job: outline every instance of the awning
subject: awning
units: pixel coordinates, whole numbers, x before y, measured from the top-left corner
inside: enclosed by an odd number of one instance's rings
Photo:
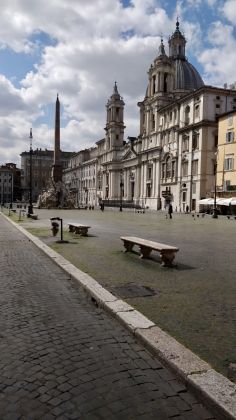
[[[217,196],[216,201],[216,205],[220,206],[223,205],[228,206],[232,205],[236,205],[236,197],[228,198],[218,198]],[[199,204],[202,205],[214,205],[215,202],[214,198],[206,198],[198,201]]]
[[[206,199],[202,199],[198,201],[199,204],[206,205],[214,205],[214,199],[212,198],[204,198]]]
[[[229,198],[222,198],[221,201],[220,205],[230,206],[231,205],[236,205],[236,197],[233,197]]]

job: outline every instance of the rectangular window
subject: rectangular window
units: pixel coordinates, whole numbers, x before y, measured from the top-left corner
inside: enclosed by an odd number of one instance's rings
[[[182,151],[185,152],[189,150],[189,139],[188,137],[184,137],[182,143]]]
[[[192,139],[192,148],[194,149],[198,149],[199,147],[198,141],[199,137],[199,133],[195,133],[194,131]]]
[[[234,132],[232,131],[228,131],[226,134],[226,143],[230,143],[234,141]]]
[[[192,165],[192,175],[196,176],[198,173],[198,160],[193,160]]]
[[[230,171],[234,169],[234,155],[226,155],[224,163],[224,168],[226,171]]]
[[[192,185],[192,193],[195,194],[196,194],[196,185],[195,181]]]
[[[231,184],[230,180],[226,180],[225,182],[224,180],[224,191],[226,191],[230,190],[230,186]]]
[[[183,162],[182,165],[182,174],[183,176],[187,176],[188,174],[188,162]]]
[[[152,179],[152,167],[148,167],[147,170],[147,179],[150,180]]]
[[[197,118],[198,118],[200,114],[199,110],[200,111],[199,105],[195,105],[194,110],[194,117]]]

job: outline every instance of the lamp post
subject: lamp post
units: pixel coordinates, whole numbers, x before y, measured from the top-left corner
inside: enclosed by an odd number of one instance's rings
[[[120,180],[120,206],[119,210],[121,213],[123,209],[122,206],[123,190],[124,182],[123,184],[122,175],[121,173]]]
[[[50,218],[52,226],[53,236],[56,236],[58,231],[58,226],[59,226],[57,222],[54,221],[59,221],[60,223],[60,231],[61,239],[56,242],[59,243],[68,243],[68,241],[63,239],[63,219],[59,217],[54,217]]]
[[[33,214],[32,196],[32,141],[33,137],[32,132],[32,127],[30,130],[30,137],[29,135],[30,141],[30,164],[29,181],[29,201],[28,212],[27,217],[30,217],[31,214]]]
[[[13,173],[11,173],[11,196],[10,209],[12,209],[13,203]]]
[[[216,153],[216,158],[214,164],[214,204],[212,218],[218,218],[216,203],[217,186],[217,155]]]

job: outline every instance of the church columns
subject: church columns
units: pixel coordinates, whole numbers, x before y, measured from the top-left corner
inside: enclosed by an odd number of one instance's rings
[[[141,184],[140,186],[141,182],[140,184],[141,178],[141,169],[139,164],[136,168],[136,175],[135,180],[136,178],[135,187],[135,198],[138,199],[140,195],[140,190]]]
[[[154,172],[153,176],[154,182],[154,197],[155,197],[157,202],[157,206],[156,209],[159,210],[160,208],[160,200],[161,202],[160,195],[160,170],[161,164],[159,159],[155,159],[154,162]]]
[[[150,127],[150,109],[147,109],[146,114],[147,115],[146,122],[146,133],[149,133]]]
[[[153,189],[152,193],[153,197],[156,197],[157,179],[156,177],[157,173],[156,175],[157,171],[157,162],[155,158],[153,161]]]
[[[157,91],[160,91],[161,82],[160,79],[161,75],[159,71],[157,74],[158,85],[157,83]]]
[[[111,172],[111,199],[119,199],[120,197],[120,190],[121,174],[120,170],[116,170]]]
[[[142,161],[140,170],[141,176],[140,191],[140,197],[143,198],[144,194],[144,184],[143,186],[144,182],[144,165]]]

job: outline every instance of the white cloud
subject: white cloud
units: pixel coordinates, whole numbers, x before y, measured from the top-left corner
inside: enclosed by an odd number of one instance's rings
[[[216,5],[218,1],[219,0],[187,0],[187,4],[192,7],[197,7],[197,8],[201,6],[205,6],[203,5],[206,4],[211,7],[217,6]]]
[[[234,24],[236,24],[236,4],[235,0],[227,0],[224,5],[223,7],[223,11],[228,20]]]
[[[215,84],[222,87],[226,83],[233,83],[236,78],[235,72],[236,64],[236,57],[234,53],[236,46],[236,41],[233,35],[233,27],[229,25],[223,25],[220,21],[213,23],[209,30],[209,40],[213,46],[210,48],[204,50],[200,56],[199,60],[204,67],[205,71],[205,78],[207,83],[211,84]]]

